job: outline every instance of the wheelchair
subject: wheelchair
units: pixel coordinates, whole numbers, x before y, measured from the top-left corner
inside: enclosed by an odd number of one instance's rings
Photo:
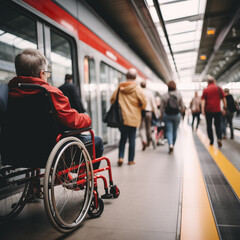
[[[104,204],[102,199],[111,198],[117,198],[120,192],[117,186],[113,184],[112,174],[110,160],[105,157],[96,158],[95,153],[94,132],[89,128],[66,131],[56,120],[53,105],[50,94],[45,88],[39,85],[27,84],[18,84],[18,88],[28,94],[23,97],[9,97],[8,102],[7,111],[4,115],[0,116],[1,129],[0,140],[0,151],[1,155],[0,166],[0,222],[8,221],[21,212],[21,211],[28,202],[31,194],[34,190],[37,182],[43,190],[42,196],[44,200],[45,211],[50,222],[57,231],[64,233],[72,231],[79,227],[88,212],[89,217],[95,218],[99,217],[102,213],[104,209]],[[91,142],[84,144],[77,136],[86,132],[91,135]],[[100,197],[98,193],[98,181],[100,178],[103,182],[105,193]],[[107,167],[94,169],[93,164],[101,161],[106,161]],[[109,182],[104,175],[98,174],[103,171],[108,171]],[[44,178],[40,185],[40,178]]]

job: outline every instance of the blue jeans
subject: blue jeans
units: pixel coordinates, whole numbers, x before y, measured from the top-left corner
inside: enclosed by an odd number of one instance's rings
[[[102,156],[104,150],[103,143],[101,138],[97,136],[94,136],[95,144],[95,150],[96,158],[98,158]],[[91,142],[91,137],[90,135],[86,135],[80,134],[81,135],[77,136],[83,143]],[[96,162],[98,163],[94,163],[93,166],[94,169],[98,169],[100,165],[101,162]]]
[[[179,123],[180,123],[181,115],[180,113],[172,115],[171,115],[164,113],[163,120],[165,122],[166,134],[166,135],[168,142],[169,145],[174,145],[177,137],[177,131]]]
[[[135,143],[136,131],[136,127],[132,127],[123,125],[124,126],[120,126],[119,129],[121,133],[121,136],[119,144],[119,158],[124,158],[125,146],[127,139],[129,139],[129,147],[128,162],[134,161],[135,149]]]

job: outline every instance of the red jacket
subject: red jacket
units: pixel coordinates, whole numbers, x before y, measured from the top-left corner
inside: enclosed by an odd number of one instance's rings
[[[211,83],[207,86],[208,87],[204,89],[201,99],[205,100],[205,112],[221,112],[220,101],[225,97],[222,88],[217,86],[216,84],[212,83]]]
[[[24,91],[17,88],[17,84],[20,83],[37,84],[42,86],[48,90],[50,92],[53,103],[54,106],[56,111],[56,115],[60,123],[70,129],[76,129],[89,127],[91,124],[91,120],[89,116],[85,114],[81,113],[79,113],[74,109],[71,108],[68,98],[65,96],[63,94],[59,89],[50,85],[45,81],[39,78],[19,76],[14,78],[8,84],[9,88],[9,92],[10,96],[15,97],[17,97],[29,94],[33,94],[33,92]]]

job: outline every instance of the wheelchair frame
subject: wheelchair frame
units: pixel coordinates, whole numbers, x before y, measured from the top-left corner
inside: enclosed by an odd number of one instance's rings
[[[105,157],[96,158],[95,150],[94,134],[90,127],[82,129],[66,131],[56,137],[56,144],[53,148],[48,158],[44,173],[40,173],[40,168],[27,168],[19,169],[12,166],[3,166],[0,170],[0,203],[7,206],[0,206],[0,221],[6,221],[19,214],[29,200],[30,194],[34,189],[33,186],[36,181],[40,182],[40,178],[43,178],[43,194],[45,210],[49,220],[55,229],[60,232],[64,233],[75,230],[81,223],[84,219],[87,213],[93,218],[99,217],[102,213],[104,209],[104,205],[102,199],[115,198],[119,196],[120,192],[117,186],[113,184],[111,165],[110,160]],[[74,136],[83,132],[90,132],[92,143],[92,158],[89,153],[83,142]],[[108,163],[106,167],[93,170],[93,164],[104,160]],[[102,179],[105,192],[100,198],[98,192],[98,179]],[[47,90],[41,86],[28,84],[20,84],[19,87],[32,88],[38,88],[47,92]],[[107,170],[109,179],[107,180],[105,176],[97,174]],[[5,207],[7,211],[4,213]]]

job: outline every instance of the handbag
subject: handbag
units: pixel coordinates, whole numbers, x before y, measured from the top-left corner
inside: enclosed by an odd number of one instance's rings
[[[119,102],[118,104],[119,90],[118,88],[117,96],[115,101],[111,106],[109,110],[106,114],[103,120],[103,122],[107,123],[107,125],[108,127],[117,128],[122,125],[123,125],[123,120],[121,108]]]

